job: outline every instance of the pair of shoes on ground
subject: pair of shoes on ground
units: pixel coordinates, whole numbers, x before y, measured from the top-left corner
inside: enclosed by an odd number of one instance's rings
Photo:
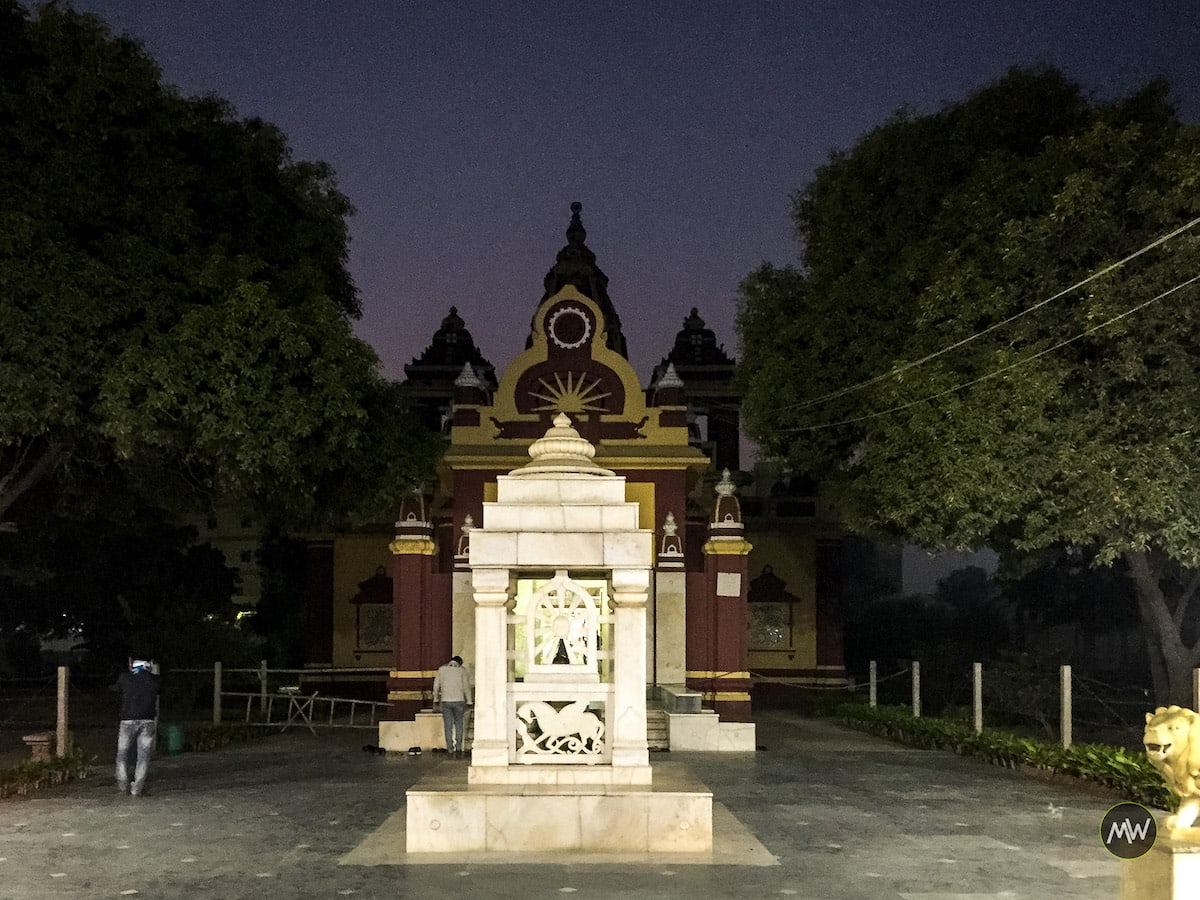
[[[145,789],[133,789],[129,783],[118,782],[116,786],[119,793],[127,793],[133,797],[139,797],[143,795]]]

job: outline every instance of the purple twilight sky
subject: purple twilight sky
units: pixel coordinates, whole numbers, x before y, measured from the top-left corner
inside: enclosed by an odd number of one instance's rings
[[[809,2],[424,2],[325,0],[73,0],[74,7],[101,15],[116,30],[140,39],[171,81],[188,94],[213,92],[231,100],[241,115],[269,119],[289,135],[296,158],[328,160],[353,204],[351,266],[365,307],[357,332],[374,346],[391,377],[424,348],[450,305],[456,305],[485,355],[501,370],[522,348],[544,275],[564,241],[571,200],[581,200],[588,241],[606,275],[642,383],[694,305],[733,355],[735,298],[738,280],[765,259],[782,265],[799,258],[789,219],[789,194],[804,184],[818,165],[904,105],[925,113],[1020,64],[1055,63],[1100,99],[1127,93],[1159,74],[1170,78],[1179,109],[1189,122],[1200,118],[1200,5],[1194,0],[813,0]]]

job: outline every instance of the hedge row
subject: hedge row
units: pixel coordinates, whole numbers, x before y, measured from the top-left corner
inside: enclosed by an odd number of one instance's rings
[[[259,726],[253,726],[241,723],[222,723],[184,727],[183,749],[186,751],[201,752],[216,750],[232,745],[246,743],[276,731]]]
[[[89,770],[89,761],[80,748],[73,748],[65,757],[54,757],[46,761],[28,761],[13,767],[0,770],[0,799],[16,796],[25,796],[44,787],[61,784],[73,780],[81,780],[87,777]]]
[[[846,704],[838,708],[837,718],[849,727],[925,749],[949,750],[961,756],[974,756],[1003,767],[1031,769],[1043,774],[1068,776],[1115,790],[1129,800],[1161,809],[1174,809],[1177,802],[1159,774],[1142,754],[1129,752],[1123,748],[1096,744],[1074,744],[1069,748],[992,729],[977,734],[971,725],[928,717],[914,718],[910,708],[903,706],[881,706],[873,708],[857,704]]]

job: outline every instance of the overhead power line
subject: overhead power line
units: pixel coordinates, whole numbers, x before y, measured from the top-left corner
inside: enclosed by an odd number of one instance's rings
[[[1152,304],[1180,290],[1200,282],[1200,273],[1159,294],[1082,332],[1006,366],[999,368],[979,377],[916,400],[885,410],[835,422],[783,429],[790,433],[808,432],[848,425],[892,414],[964,389],[1022,366],[1091,334]]]
[[[1109,265],[1051,296],[1007,318],[919,359],[899,365],[884,373],[806,401],[790,405],[785,408],[795,411],[805,409],[844,396],[922,365],[1015,321],[1078,289],[1094,280],[1112,272],[1138,257],[1158,247],[1194,227],[1200,222],[1198,217],[1155,240],[1120,260]]]

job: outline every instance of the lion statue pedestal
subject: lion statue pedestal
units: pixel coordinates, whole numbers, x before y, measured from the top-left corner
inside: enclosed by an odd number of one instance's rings
[[[1195,711],[1169,705],[1147,714],[1143,740],[1147,758],[1163,778],[1170,791],[1179,798],[1178,812],[1164,819],[1158,838],[1144,855],[1124,859],[1121,864],[1119,900],[1194,900],[1200,896],[1200,827],[1192,827],[1200,815],[1200,717]]]

